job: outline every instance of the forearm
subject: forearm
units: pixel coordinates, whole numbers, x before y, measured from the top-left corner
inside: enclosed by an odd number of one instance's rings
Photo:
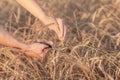
[[[1,25],[0,26],[0,44],[3,45],[11,47],[13,47],[21,49],[25,49],[27,46],[23,43],[17,40],[6,31],[3,29]]]
[[[40,19],[44,24],[48,18],[48,17],[41,8],[35,1],[36,0],[15,0],[26,9],[32,14],[36,17]]]

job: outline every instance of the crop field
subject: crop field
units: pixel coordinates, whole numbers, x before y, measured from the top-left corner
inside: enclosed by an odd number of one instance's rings
[[[19,40],[26,43],[31,43],[36,42],[41,39],[46,41],[50,41],[50,40],[54,42],[53,48],[55,48],[55,50],[50,50],[42,60],[37,60],[30,57],[28,57],[18,49],[12,48],[6,46],[0,45],[0,80],[120,80],[120,0],[36,0],[38,3],[46,13],[48,15],[54,17],[58,17],[64,19],[64,22],[67,27],[67,31],[66,36],[64,42],[59,41],[57,36],[54,32],[49,30],[48,27],[43,24],[40,20],[36,18],[32,15],[26,10],[22,7],[14,0],[0,0],[0,25],[4,25],[4,29],[6,30],[12,35]]]

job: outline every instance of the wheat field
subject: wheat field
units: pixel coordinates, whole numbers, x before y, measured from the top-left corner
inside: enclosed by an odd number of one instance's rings
[[[9,31],[10,35],[11,34],[19,40],[20,40],[26,43],[31,43],[36,42],[40,39],[43,39],[47,41],[52,40],[54,43],[53,47],[56,49],[55,50],[51,50],[47,53],[45,58],[41,61],[32,59],[33,58],[28,57],[23,53],[17,49],[4,46],[0,45],[0,80],[120,80],[120,0],[36,0],[41,6],[48,15],[54,17],[59,17],[63,19],[67,27],[67,33],[64,42],[59,41],[56,34],[52,31],[51,31],[39,20],[33,16],[27,11],[13,0],[0,0],[0,24],[4,25],[4,28]]]

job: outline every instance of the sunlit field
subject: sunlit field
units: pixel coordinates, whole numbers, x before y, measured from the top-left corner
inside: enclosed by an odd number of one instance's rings
[[[67,31],[65,40],[63,42],[59,41],[57,36],[54,32],[49,30],[47,26],[46,26],[39,20],[33,16],[16,2],[15,0],[0,0],[0,23],[2,26],[3,24],[5,29],[9,31],[9,33],[15,37],[19,40],[26,43],[31,43],[36,42],[41,39],[46,41],[50,41],[50,40],[54,42],[53,49],[48,52],[44,58],[40,61],[27,56],[18,49],[12,48],[5,46],[0,45],[0,80],[120,80],[120,4],[120,0],[36,0],[41,6],[44,10],[49,16],[62,18],[67,27]]]

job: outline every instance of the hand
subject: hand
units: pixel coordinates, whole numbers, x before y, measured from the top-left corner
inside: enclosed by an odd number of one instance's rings
[[[39,59],[43,58],[45,55],[50,49],[50,47],[49,46],[44,44],[41,42],[39,43],[37,43],[29,44],[27,49],[25,51],[26,55],[34,58]],[[53,43],[51,42],[45,42],[48,44],[52,46]]]
[[[58,36],[58,37],[60,40],[64,40],[66,33],[66,27],[63,23],[63,20],[59,18],[53,19],[55,18],[49,18],[46,23],[47,24],[49,24],[54,23],[48,27],[50,28],[48,29],[55,31]]]

